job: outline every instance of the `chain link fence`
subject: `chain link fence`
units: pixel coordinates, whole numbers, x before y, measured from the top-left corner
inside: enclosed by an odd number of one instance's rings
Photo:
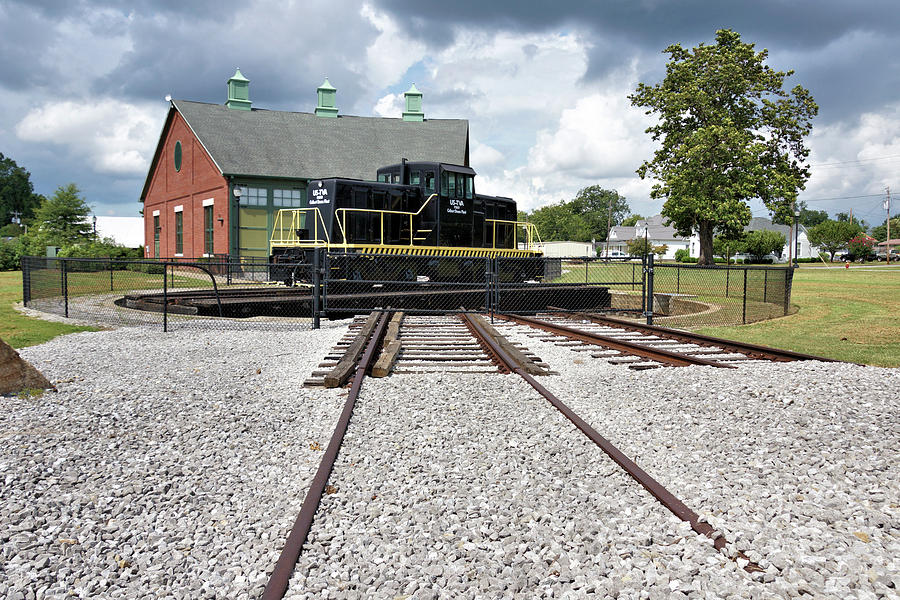
[[[413,313],[442,314],[450,312],[529,313],[560,311],[607,312],[681,329],[748,323],[786,315],[789,311],[793,269],[743,266],[722,267],[655,263],[652,256],[640,259],[582,258],[504,258],[455,256],[365,255],[316,251],[310,263],[270,263],[266,261],[232,261],[223,256],[197,261],[171,261],[23,257],[23,299],[28,307],[82,321],[108,326],[152,325],[168,329],[288,329],[317,327],[321,316],[340,318],[387,308]]]

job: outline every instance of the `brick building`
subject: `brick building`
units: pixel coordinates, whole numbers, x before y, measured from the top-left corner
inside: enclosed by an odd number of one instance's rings
[[[340,115],[335,103],[336,91],[327,80],[318,89],[318,104],[312,113],[263,110],[251,107],[248,81],[238,70],[227,83],[227,99],[224,106],[173,99],[140,197],[144,205],[145,256],[152,258],[199,257],[228,254],[232,257],[266,257],[275,214],[279,209],[306,206],[306,184],[312,179],[335,176],[373,181],[378,167],[399,162],[401,158],[469,165],[468,121],[459,119],[426,119],[422,110],[422,94],[413,86],[405,93],[406,109],[401,118],[377,118]]]

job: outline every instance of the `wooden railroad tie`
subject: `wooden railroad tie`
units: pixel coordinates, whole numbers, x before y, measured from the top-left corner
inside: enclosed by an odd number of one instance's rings
[[[340,387],[346,383],[354,372],[357,362],[365,347],[366,342],[374,330],[379,316],[378,312],[371,313],[353,341],[347,349],[338,363],[324,378],[324,387],[329,388]]]
[[[392,369],[396,361],[401,349],[401,343],[399,339],[399,330],[404,317],[404,312],[397,312],[393,316],[388,326],[383,343],[381,353],[371,371],[371,377],[378,378],[386,377]]]

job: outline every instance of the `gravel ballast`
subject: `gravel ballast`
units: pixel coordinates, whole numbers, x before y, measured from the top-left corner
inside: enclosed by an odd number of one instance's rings
[[[325,497],[287,593],[287,598],[897,598],[900,587],[900,401],[900,370],[818,362],[745,365],[733,370],[695,367],[633,371],[525,335],[524,327],[501,326],[501,332],[525,343],[558,374],[538,380],[731,541],[723,553],[668,512],[517,376],[434,373],[366,381]],[[238,332],[174,332],[134,329],[68,335],[20,352],[60,389],[35,398],[2,397],[2,468],[0,598],[114,597],[230,598],[259,597],[327,443],[347,391],[301,388],[302,382],[345,331],[345,325],[328,323],[322,330],[287,333]],[[766,569],[751,576],[732,558],[740,549]]]

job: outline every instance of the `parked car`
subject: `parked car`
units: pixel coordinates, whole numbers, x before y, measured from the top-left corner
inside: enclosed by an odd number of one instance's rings
[[[887,261],[887,250],[879,250],[877,253],[877,261]],[[900,261],[900,250],[891,250],[890,257],[890,261]]]
[[[873,250],[867,254],[863,255],[857,255],[849,252],[843,254],[839,257],[841,261],[858,262],[876,261],[877,255]],[[893,254],[892,257],[893,260]]]

